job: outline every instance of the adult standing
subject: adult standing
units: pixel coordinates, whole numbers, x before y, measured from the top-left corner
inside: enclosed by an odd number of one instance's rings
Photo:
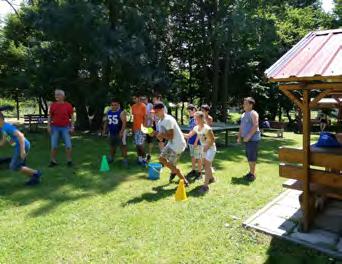
[[[74,131],[73,106],[69,102],[65,101],[65,91],[58,89],[55,92],[55,96],[56,102],[52,103],[49,110],[48,127],[47,129],[51,136],[51,154],[49,167],[53,167],[58,164],[56,160],[57,152],[58,145],[60,136],[63,139],[65,147],[67,162],[67,166],[72,167],[72,150],[71,135]]]
[[[249,173],[245,175],[245,178],[250,181],[254,181],[256,178],[256,165],[258,153],[258,148],[259,142],[261,138],[261,135],[259,127],[259,116],[257,112],[253,108],[255,104],[255,100],[251,97],[244,98],[243,106],[244,112],[241,117],[241,122],[237,142],[240,143],[242,137],[245,145],[246,154],[249,165]]]
[[[146,125],[146,105],[142,102],[141,101],[139,96],[133,96],[133,99],[134,103],[131,108],[133,117],[133,124],[134,142],[135,142],[139,165],[143,165],[144,166],[146,165],[145,154],[144,145],[146,137],[146,136],[141,130],[141,125]]]

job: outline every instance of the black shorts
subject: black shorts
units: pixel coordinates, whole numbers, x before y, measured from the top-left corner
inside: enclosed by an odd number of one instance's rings
[[[154,137],[147,134],[146,137],[146,143],[149,144],[153,143],[153,139]]]
[[[246,156],[248,161],[251,162],[255,162],[257,161],[258,153],[258,146],[259,142],[257,141],[250,141],[245,143]]]
[[[110,135],[109,139],[109,143],[111,147],[117,147],[122,145],[122,140],[119,135]]]

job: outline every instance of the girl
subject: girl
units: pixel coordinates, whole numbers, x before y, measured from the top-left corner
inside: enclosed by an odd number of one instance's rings
[[[204,184],[199,191],[202,195],[203,194],[209,191],[209,184],[214,183],[215,179],[212,172],[212,163],[214,159],[216,152],[216,148],[214,136],[213,132],[210,126],[207,125],[205,121],[205,116],[203,112],[199,111],[195,113],[195,120],[197,124],[189,134],[184,135],[187,139],[197,134],[203,147],[204,166],[205,170],[205,179]]]

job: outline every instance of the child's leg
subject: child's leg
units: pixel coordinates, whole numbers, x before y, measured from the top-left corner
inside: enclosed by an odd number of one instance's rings
[[[34,176],[33,175],[38,173],[38,171],[25,166],[23,166],[22,168],[21,166],[20,172],[26,175],[32,177],[30,176]]]
[[[205,160],[204,164],[205,172],[205,178],[204,185],[207,186],[209,185],[209,181],[213,178],[212,170],[211,166],[212,168],[212,162],[206,159]]]
[[[57,128],[52,126],[51,129],[51,155],[50,160],[55,163],[56,163],[57,150],[59,138],[59,132]]]

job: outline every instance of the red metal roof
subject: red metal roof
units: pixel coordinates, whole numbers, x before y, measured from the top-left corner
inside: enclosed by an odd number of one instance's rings
[[[340,29],[311,32],[308,34],[274,64],[270,68],[265,71],[266,77],[273,82],[316,80],[342,80],[342,28]]]

